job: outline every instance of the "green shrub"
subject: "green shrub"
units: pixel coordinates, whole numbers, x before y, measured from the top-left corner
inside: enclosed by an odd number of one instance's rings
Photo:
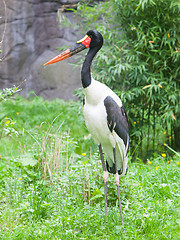
[[[96,79],[104,82],[116,91],[123,101],[129,118],[130,128],[131,153],[137,155],[144,157],[145,160],[153,153],[161,151],[164,142],[177,150],[180,150],[180,108],[177,106],[180,100],[179,81],[180,74],[179,57],[179,46],[180,36],[178,27],[179,19],[179,1],[175,0],[112,0],[92,7],[80,3],[77,13],[84,17],[83,26],[86,24],[86,29],[95,28],[101,32],[105,40],[105,44],[97,56],[96,67],[93,73]]]

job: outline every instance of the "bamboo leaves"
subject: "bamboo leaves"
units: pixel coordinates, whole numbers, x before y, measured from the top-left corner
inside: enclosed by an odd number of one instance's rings
[[[164,139],[163,136],[164,128],[171,137],[171,144],[176,150],[180,149],[180,134],[176,134],[180,129],[180,109],[179,105],[180,99],[180,68],[179,64],[180,60],[179,48],[180,36],[179,28],[177,26],[180,19],[180,10],[178,0],[112,0],[96,6],[91,13],[91,7],[86,14],[86,19],[90,20],[92,13],[97,15],[106,20],[103,25],[103,35],[105,40],[105,44],[97,57],[97,62],[95,72],[97,79],[104,82],[116,91],[122,99],[125,104],[126,110],[128,114],[130,125],[131,137],[130,135],[132,152],[136,149],[137,142],[142,142],[139,145],[139,154],[146,158],[149,153],[156,152],[162,147]],[[93,22],[93,27],[100,31],[102,30],[102,26],[97,22]]]

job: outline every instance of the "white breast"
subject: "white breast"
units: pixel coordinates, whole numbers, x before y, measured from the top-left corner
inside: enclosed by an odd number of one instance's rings
[[[104,104],[103,105],[103,101],[100,102],[100,103],[96,105],[92,105],[88,103],[87,102],[84,106],[84,115],[86,124],[88,129],[92,135],[97,144],[102,144],[109,139],[110,131],[107,125],[107,116]]]
[[[100,82],[93,79],[89,87],[85,88],[85,91],[86,103],[93,105],[98,105],[101,101],[105,101],[104,100],[107,96],[111,96],[121,108],[122,104],[122,103],[119,97],[109,88],[104,84],[100,83]]]

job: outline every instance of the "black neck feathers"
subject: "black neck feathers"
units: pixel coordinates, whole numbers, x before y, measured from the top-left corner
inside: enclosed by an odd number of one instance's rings
[[[82,67],[81,73],[81,77],[83,88],[84,88],[88,87],[91,83],[91,67],[92,61],[94,57],[99,49],[98,50],[94,48],[90,49],[89,49]]]
[[[81,78],[83,87],[86,88],[91,84],[91,67],[92,61],[98,51],[99,51],[103,44],[103,38],[101,34],[95,30],[92,30],[88,31],[87,35],[91,37],[91,42],[89,48],[90,46],[90,48],[85,58],[85,60],[82,67],[81,74]]]

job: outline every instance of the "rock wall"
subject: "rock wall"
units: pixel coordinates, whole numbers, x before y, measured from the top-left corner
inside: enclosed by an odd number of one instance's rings
[[[61,25],[60,24],[57,18],[58,9],[61,9],[61,13],[66,7],[73,7],[77,4],[78,0],[25,0],[6,0],[6,12],[4,9],[4,1],[0,0],[0,42],[2,38],[5,24],[5,14],[7,17],[6,31],[3,41],[0,46],[0,49],[4,51],[0,54],[0,58],[5,58],[0,63],[0,89],[17,85],[26,80],[22,85],[23,91],[20,93],[25,96],[29,91],[33,90],[36,94],[48,99],[58,97],[66,100],[72,98],[74,89],[81,86],[80,77],[80,67],[73,67],[70,63],[74,62],[76,58],[68,59],[58,64],[50,65],[46,67],[42,65],[60,52],[56,48],[72,45],[78,38],[82,36],[78,36],[73,28],[68,28]],[[63,13],[71,22],[73,26],[77,20],[73,13],[64,11]]]

